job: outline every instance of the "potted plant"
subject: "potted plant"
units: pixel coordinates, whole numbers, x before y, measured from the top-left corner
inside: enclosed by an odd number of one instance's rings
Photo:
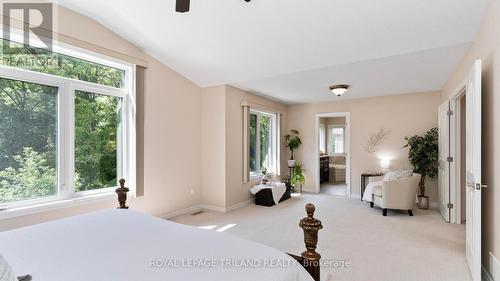
[[[409,159],[414,168],[414,172],[419,173],[421,177],[419,185],[418,198],[418,207],[421,209],[429,209],[429,197],[425,195],[425,181],[426,177],[434,178],[438,173],[438,159],[439,155],[438,128],[433,128],[422,136],[415,135],[411,137],[405,137],[406,145],[403,147],[409,147]]]
[[[302,186],[305,182],[305,178],[303,174],[303,164],[299,162],[297,162],[294,167],[293,170],[293,174],[291,178],[291,183],[294,188],[294,190],[298,183],[300,187],[300,191],[302,191]]]
[[[291,179],[292,178],[288,175],[284,175],[286,176],[283,176],[281,180],[282,180],[283,184],[284,183],[287,188],[288,190],[288,188],[292,188]]]
[[[299,134],[298,130],[292,129],[291,129],[289,134],[285,134],[284,138],[286,146],[290,149],[291,153],[291,158],[288,162],[288,166],[290,167],[294,167],[296,162],[296,160],[294,160],[294,150],[295,150],[302,144]]]
[[[261,179],[261,184],[265,185],[268,184],[269,180],[267,176],[267,168],[264,166],[262,166],[261,171],[262,175],[263,175]]]

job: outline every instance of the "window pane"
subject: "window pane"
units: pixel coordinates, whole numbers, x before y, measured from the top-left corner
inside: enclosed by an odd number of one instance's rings
[[[119,164],[122,160],[116,157],[120,144],[121,116],[122,100],[120,98],[93,93],[80,91],[75,91],[75,163],[76,191],[83,191],[116,186],[119,172]]]
[[[329,152],[336,154],[344,154],[344,128],[329,128]]]
[[[260,117],[260,167],[264,167],[268,169],[268,170],[272,170],[272,166],[271,145],[272,141],[271,136],[271,117],[262,115]]]
[[[57,171],[56,167],[57,159],[56,139],[57,125],[57,98],[58,88],[44,85],[8,79],[0,78],[0,203],[38,198],[57,194]]]
[[[107,66],[65,55],[41,49],[2,39],[0,42],[0,63],[3,65],[30,70],[84,81],[119,88],[124,88],[124,83],[125,71]]]
[[[257,169],[257,161],[256,157],[257,153],[257,122],[257,116],[254,114],[250,114],[249,127],[249,139],[250,137],[249,143],[250,163],[249,162],[250,170],[251,172],[255,172]]]

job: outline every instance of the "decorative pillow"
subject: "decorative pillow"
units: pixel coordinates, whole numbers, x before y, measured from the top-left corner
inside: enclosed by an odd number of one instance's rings
[[[413,170],[398,170],[396,171],[390,171],[385,174],[383,181],[394,181],[405,177],[409,177],[413,176]]]
[[[18,280],[15,275],[10,266],[4,258],[0,255],[0,281],[18,281]]]
[[[394,181],[398,179],[399,179],[397,172],[393,171],[390,171],[386,173],[384,177],[383,181]]]
[[[413,175],[413,170],[403,170],[403,177],[412,177]]]

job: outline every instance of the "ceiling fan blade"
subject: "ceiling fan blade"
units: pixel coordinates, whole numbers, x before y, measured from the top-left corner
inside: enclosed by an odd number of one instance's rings
[[[183,13],[188,12],[190,9],[190,0],[176,0],[176,12]]]

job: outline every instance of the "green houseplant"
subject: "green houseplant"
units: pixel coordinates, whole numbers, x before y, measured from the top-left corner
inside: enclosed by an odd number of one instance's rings
[[[285,144],[290,150],[291,152],[291,158],[288,162],[288,166],[290,167],[294,167],[296,162],[294,159],[294,150],[296,150],[302,143],[301,139],[300,139],[298,130],[294,129],[291,129],[289,133],[284,136]]]
[[[302,186],[305,182],[305,178],[303,174],[304,169],[303,168],[303,164],[299,162],[297,162],[293,168],[293,174],[291,177],[291,185],[295,188],[297,185],[297,183],[300,187],[300,191],[302,191]]]
[[[267,176],[268,171],[266,167],[264,166],[262,166],[261,171],[262,175],[263,175],[261,179],[261,184],[265,185],[268,184],[269,180]]]
[[[291,181],[291,177],[288,175],[284,175],[281,179],[281,180],[285,185],[287,188],[291,188],[292,186]]]
[[[409,147],[409,158],[410,162],[414,168],[414,172],[421,174],[421,177],[419,185],[418,198],[418,207],[422,209],[427,209],[429,206],[429,197],[425,195],[425,180],[427,177],[434,178],[438,173],[439,142],[438,141],[439,134],[437,128],[433,128],[422,136],[416,135],[409,137],[405,137],[406,145],[403,147]]]

